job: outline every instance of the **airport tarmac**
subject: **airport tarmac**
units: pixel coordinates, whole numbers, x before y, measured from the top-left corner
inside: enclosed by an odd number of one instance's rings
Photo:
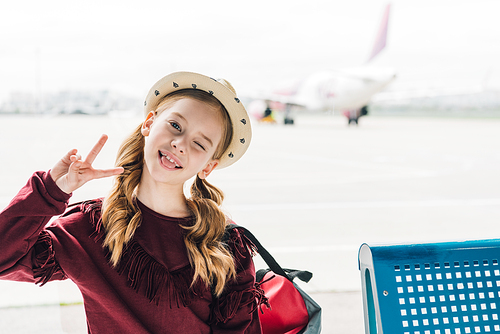
[[[216,171],[209,178],[226,193],[224,208],[235,222],[250,228],[283,267],[309,270],[315,275],[308,284],[298,283],[323,305],[324,333],[359,333],[363,331],[360,275],[358,270],[357,253],[361,244],[400,243],[495,238],[500,235],[500,174],[500,119],[392,117],[363,117],[358,127],[347,127],[344,117],[323,115],[296,117],[296,124],[292,126],[253,123],[253,140],[246,156],[239,162],[226,170]],[[104,168],[112,165],[118,145],[127,133],[140,122],[140,118],[76,116],[41,117],[1,116],[0,155],[12,163],[2,164],[0,176],[0,207],[4,207],[34,170],[47,170],[68,150],[76,146],[84,155],[103,132],[110,136],[109,142],[95,162],[95,166]],[[6,319],[8,312],[41,305],[79,302],[79,293],[66,283],[54,288],[28,288],[17,283],[0,282],[0,319]],[[74,194],[73,201],[106,195],[110,180],[100,180],[87,185]],[[0,333],[22,333],[21,329],[13,331],[1,325]],[[60,319],[73,319],[66,312],[60,311]],[[265,266],[258,257],[256,267]],[[52,306],[64,310],[70,306]],[[17,321],[13,328],[22,328]]]

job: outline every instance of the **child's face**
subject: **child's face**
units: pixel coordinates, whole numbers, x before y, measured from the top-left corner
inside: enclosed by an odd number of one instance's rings
[[[197,174],[202,178],[206,178],[218,164],[218,160],[212,159],[222,135],[222,118],[217,111],[200,101],[188,98],[184,98],[175,102],[171,107],[156,115],[150,113],[142,128],[142,134],[147,137],[144,150],[145,156],[145,164],[143,172],[143,182],[147,177],[151,181],[170,184],[181,185],[187,180]]]

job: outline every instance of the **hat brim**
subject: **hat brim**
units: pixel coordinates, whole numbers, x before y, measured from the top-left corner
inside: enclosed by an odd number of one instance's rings
[[[248,148],[250,143],[252,134],[249,116],[241,102],[234,91],[223,83],[224,81],[211,78],[207,76],[191,72],[175,72],[164,77],[154,84],[147,95],[144,104],[144,111],[145,117],[150,111],[154,111],[162,98],[171,93],[183,89],[198,89],[206,92],[217,98],[226,109],[231,120],[233,131],[233,137],[230,144],[219,160],[218,169],[228,167],[241,158]]]

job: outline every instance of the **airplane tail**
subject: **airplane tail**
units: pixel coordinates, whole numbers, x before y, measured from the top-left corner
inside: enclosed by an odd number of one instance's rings
[[[383,50],[386,45],[388,28],[389,17],[390,9],[390,5],[389,3],[386,7],[377,35],[371,54],[367,61],[368,62],[370,62],[377,55]]]

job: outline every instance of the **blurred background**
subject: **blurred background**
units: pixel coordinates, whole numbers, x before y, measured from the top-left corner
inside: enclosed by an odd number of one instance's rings
[[[52,0],[41,3],[37,1],[5,2],[1,5],[0,111],[26,110],[51,112],[54,99],[70,98],[75,101],[75,94],[88,95],[104,104],[102,94],[111,95],[115,109],[134,109],[135,104],[127,99],[142,100],[150,86],[165,74],[176,70],[188,70],[229,79],[242,96],[271,91],[317,71],[346,68],[361,65],[369,59],[387,1],[380,0],[328,1],[256,1],[246,4],[236,4],[230,1],[193,1],[187,2],[143,1],[89,1],[84,4]],[[411,91],[431,89],[440,91],[476,91],[480,89],[500,89],[499,42],[500,30],[496,22],[500,4],[496,1],[441,0],[405,1],[391,1],[387,46],[373,61],[372,65],[395,68],[397,79],[388,87],[389,91]]]
[[[4,2],[0,6],[0,207],[4,208],[35,170],[47,170],[69,149],[76,147],[85,155],[103,132],[111,138],[94,164],[102,168],[112,166],[118,145],[141,120],[143,99],[154,82],[172,71],[187,70],[230,80],[252,116],[253,140],[246,156],[231,168],[213,173],[211,181],[227,193],[224,208],[236,222],[250,228],[283,266],[313,271],[314,278],[302,287],[324,303],[324,333],[361,333],[363,324],[357,252],[362,243],[399,243],[498,237],[500,212],[500,49],[499,2],[463,0],[411,1],[255,1],[245,4],[228,1],[141,1],[85,1]],[[32,326],[40,333],[86,333],[80,294],[71,282],[49,284],[41,289],[36,286],[0,281],[0,333],[30,333]],[[74,201],[107,195],[111,180],[98,180],[79,190],[73,197]],[[266,119],[265,107],[271,108],[271,117]],[[257,267],[265,265],[257,258]]]

